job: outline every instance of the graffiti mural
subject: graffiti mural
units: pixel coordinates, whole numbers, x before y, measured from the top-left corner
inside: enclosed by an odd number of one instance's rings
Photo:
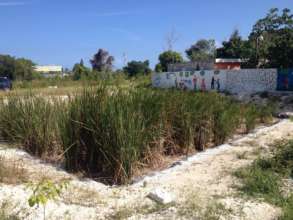
[[[213,90],[222,90],[225,88],[220,84],[225,85],[225,72],[221,73],[220,71],[207,71],[191,71],[193,72],[187,71],[183,72],[165,73],[153,74],[153,87],[169,88],[173,87],[184,90],[202,91]]]
[[[240,70],[216,70],[186,71],[167,73],[157,73],[153,74],[152,81],[154,87],[163,88],[177,88],[182,90],[203,91],[207,91],[211,90],[218,91],[228,91],[234,94],[237,93],[252,93],[266,91],[273,91],[277,89],[280,90],[293,90],[293,69],[287,70],[267,69],[242,69]]]
[[[293,69],[282,69],[284,70],[279,69],[278,71],[277,86],[277,90],[284,91],[293,91]]]

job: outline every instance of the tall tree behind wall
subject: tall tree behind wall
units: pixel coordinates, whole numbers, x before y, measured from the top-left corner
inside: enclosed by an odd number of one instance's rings
[[[92,65],[93,70],[95,70],[99,72],[107,72],[112,70],[114,59],[114,57],[109,55],[108,51],[107,51],[103,49],[99,49],[97,53],[95,55],[94,53],[93,59],[90,60],[90,61]]]

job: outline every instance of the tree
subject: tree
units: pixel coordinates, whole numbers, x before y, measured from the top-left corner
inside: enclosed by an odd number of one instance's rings
[[[0,55],[0,76],[4,76],[9,78],[13,80],[18,79],[23,80],[21,79],[27,80],[29,80],[33,79],[36,75],[36,73],[34,69],[35,64],[30,60],[22,58],[16,59],[16,58],[9,55]]]
[[[278,30],[278,35],[275,36],[274,40],[274,44],[268,48],[268,52],[267,57],[268,61],[267,66],[268,66],[272,68],[292,68],[293,66],[293,31],[289,29]]]
[[[215,40],[208,40],[203,39],[199,40],[188,49],[186,50],[186,54],[190,61],[197,61],[204,62],[212,60],[215,58],[216,48],[215,44]]]
[[[80,61],[80,65],[83,66],[84,66],[84,62],[82,58]]]
[[[151,73],[151,69],[149,67],[149,61],[147,60],[143,62],[141,61],[134,61],[128,62],[127,66],[123,68],[124,72],[126,72],[130,77],[140,74],[148,75],[147,74]]]
[[[35,64],[30,60],[24,59],[25,58],[21,58],[16,60],[15,69],[15,74],[17,79],[31,80],[35,78],[36,76],[36,71],[34,69]]]
[[[89,76],[90,72],[90,71],[87,67],[83,66],[81,62],[76,64],[75,64],[72,70],[73,74],[73,78],[74,80],[78,80],[82,78],[82,77],[86,77]]]
[[[183,63],[183,59],[180,53],[173,51],[169,50],[164,52],[159,55],[159,65],[158,63],[155,69],[156,69],[156,71],[160,69],[161,71],[162,72],[168,71],[168,65],[171,64],[179,63]]]
[[[272,8],[267,14],[264,18],[258,20],[254,26],[250,35],[249,40],[254,49],[254,53],[251,57],[250,62],[255,62],[256,66],[269,67],[279,67],[290,66],[291,64],[288,59],[282,59],[285,58],[282,54],[291,54],[292,46],[289,42],[287,45],[286,41],[291,42],[293,27],[293,16],[290,12],[290,9],[286,8],[282,10],[281,15],[278,8]]]
[[[97,53],[94,55],[92,60],[90,60],[90,61],[92,65],[93,70],[95,70],[99,72],[107,71],[111,71],[113,66],[114,58],[114,57],[109,55],[109,54],[106,50],[100,49],[99,49]]]
[[[15,71],[15,58],[10,56],[11,55],[0,55],[0,76],[5,77],[7,77],[13,80],[14,79],[16,78]]]
[[[159,62],[155,67],[155,72],[159,73],[157,72],[163,72],[162,66]]]
[[[252,52],[252,48],[248,41],[247,40],[243,40],[241,36],[240,35],[238,30],[235,30],[231,35],[229,40],[222,43],[223,46],[222,47],[217,49],[217,53],[216,57],[221,58],[244,58],[242,59],[248,58],[250,57]]]

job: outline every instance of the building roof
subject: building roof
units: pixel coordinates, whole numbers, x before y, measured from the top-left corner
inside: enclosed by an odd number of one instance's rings
[[[38,72],[62,72],[62,66],[56,65],[47,65],[43,66],[39,65],[41,66],[35,66],[35,70]]]
[[[237,59],[233,58],[233,59],[228,58],[222,59],[224,58],[217,58],[216,60],[215,58],[215,63],[241,63],[244,61],[241,59]]]

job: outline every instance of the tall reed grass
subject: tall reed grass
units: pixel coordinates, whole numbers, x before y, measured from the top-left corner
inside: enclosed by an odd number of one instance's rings
[[[85,89],[82,94],[77,95],[62,103],[57,100],[49,100],[34,96],[29,96],[22,98],[10,97],[7,103],[0,104],[0,130],[2,137],[9,141],[21,143],[27,151],[37,156],[52,155],[60,151],[61,145],[66,168],[74,172],[82,172],[91,177],[100,178],[111,183],[122,184],[129,182],[137,169],[155,162],[157,154],[164,155],[186,155],[193,151],[201,151],[206,148],[221,144],[228,138],[245,125],[244,133],[250,130],[259,122],[270,114],[266,109],[252,105],[239,103],[230,98],[214,93],[204,93],[184,92],[172,90],[155,90],[142,88],[130,89],[111,88],[100,85],[94,89]]]
[[[0,135],[6,140],[15,143],[20,143],[26,151],[34,155],[45,158],[46,157],[51,157],[61,151],[60,145],[57,120],[58,114],[61,108],[57,100],[51,100],[51,102],[44,98],[43,98],[28,94],[22,97],[18,96],[11,96],[6,99],[1,101],[0,106]]]

